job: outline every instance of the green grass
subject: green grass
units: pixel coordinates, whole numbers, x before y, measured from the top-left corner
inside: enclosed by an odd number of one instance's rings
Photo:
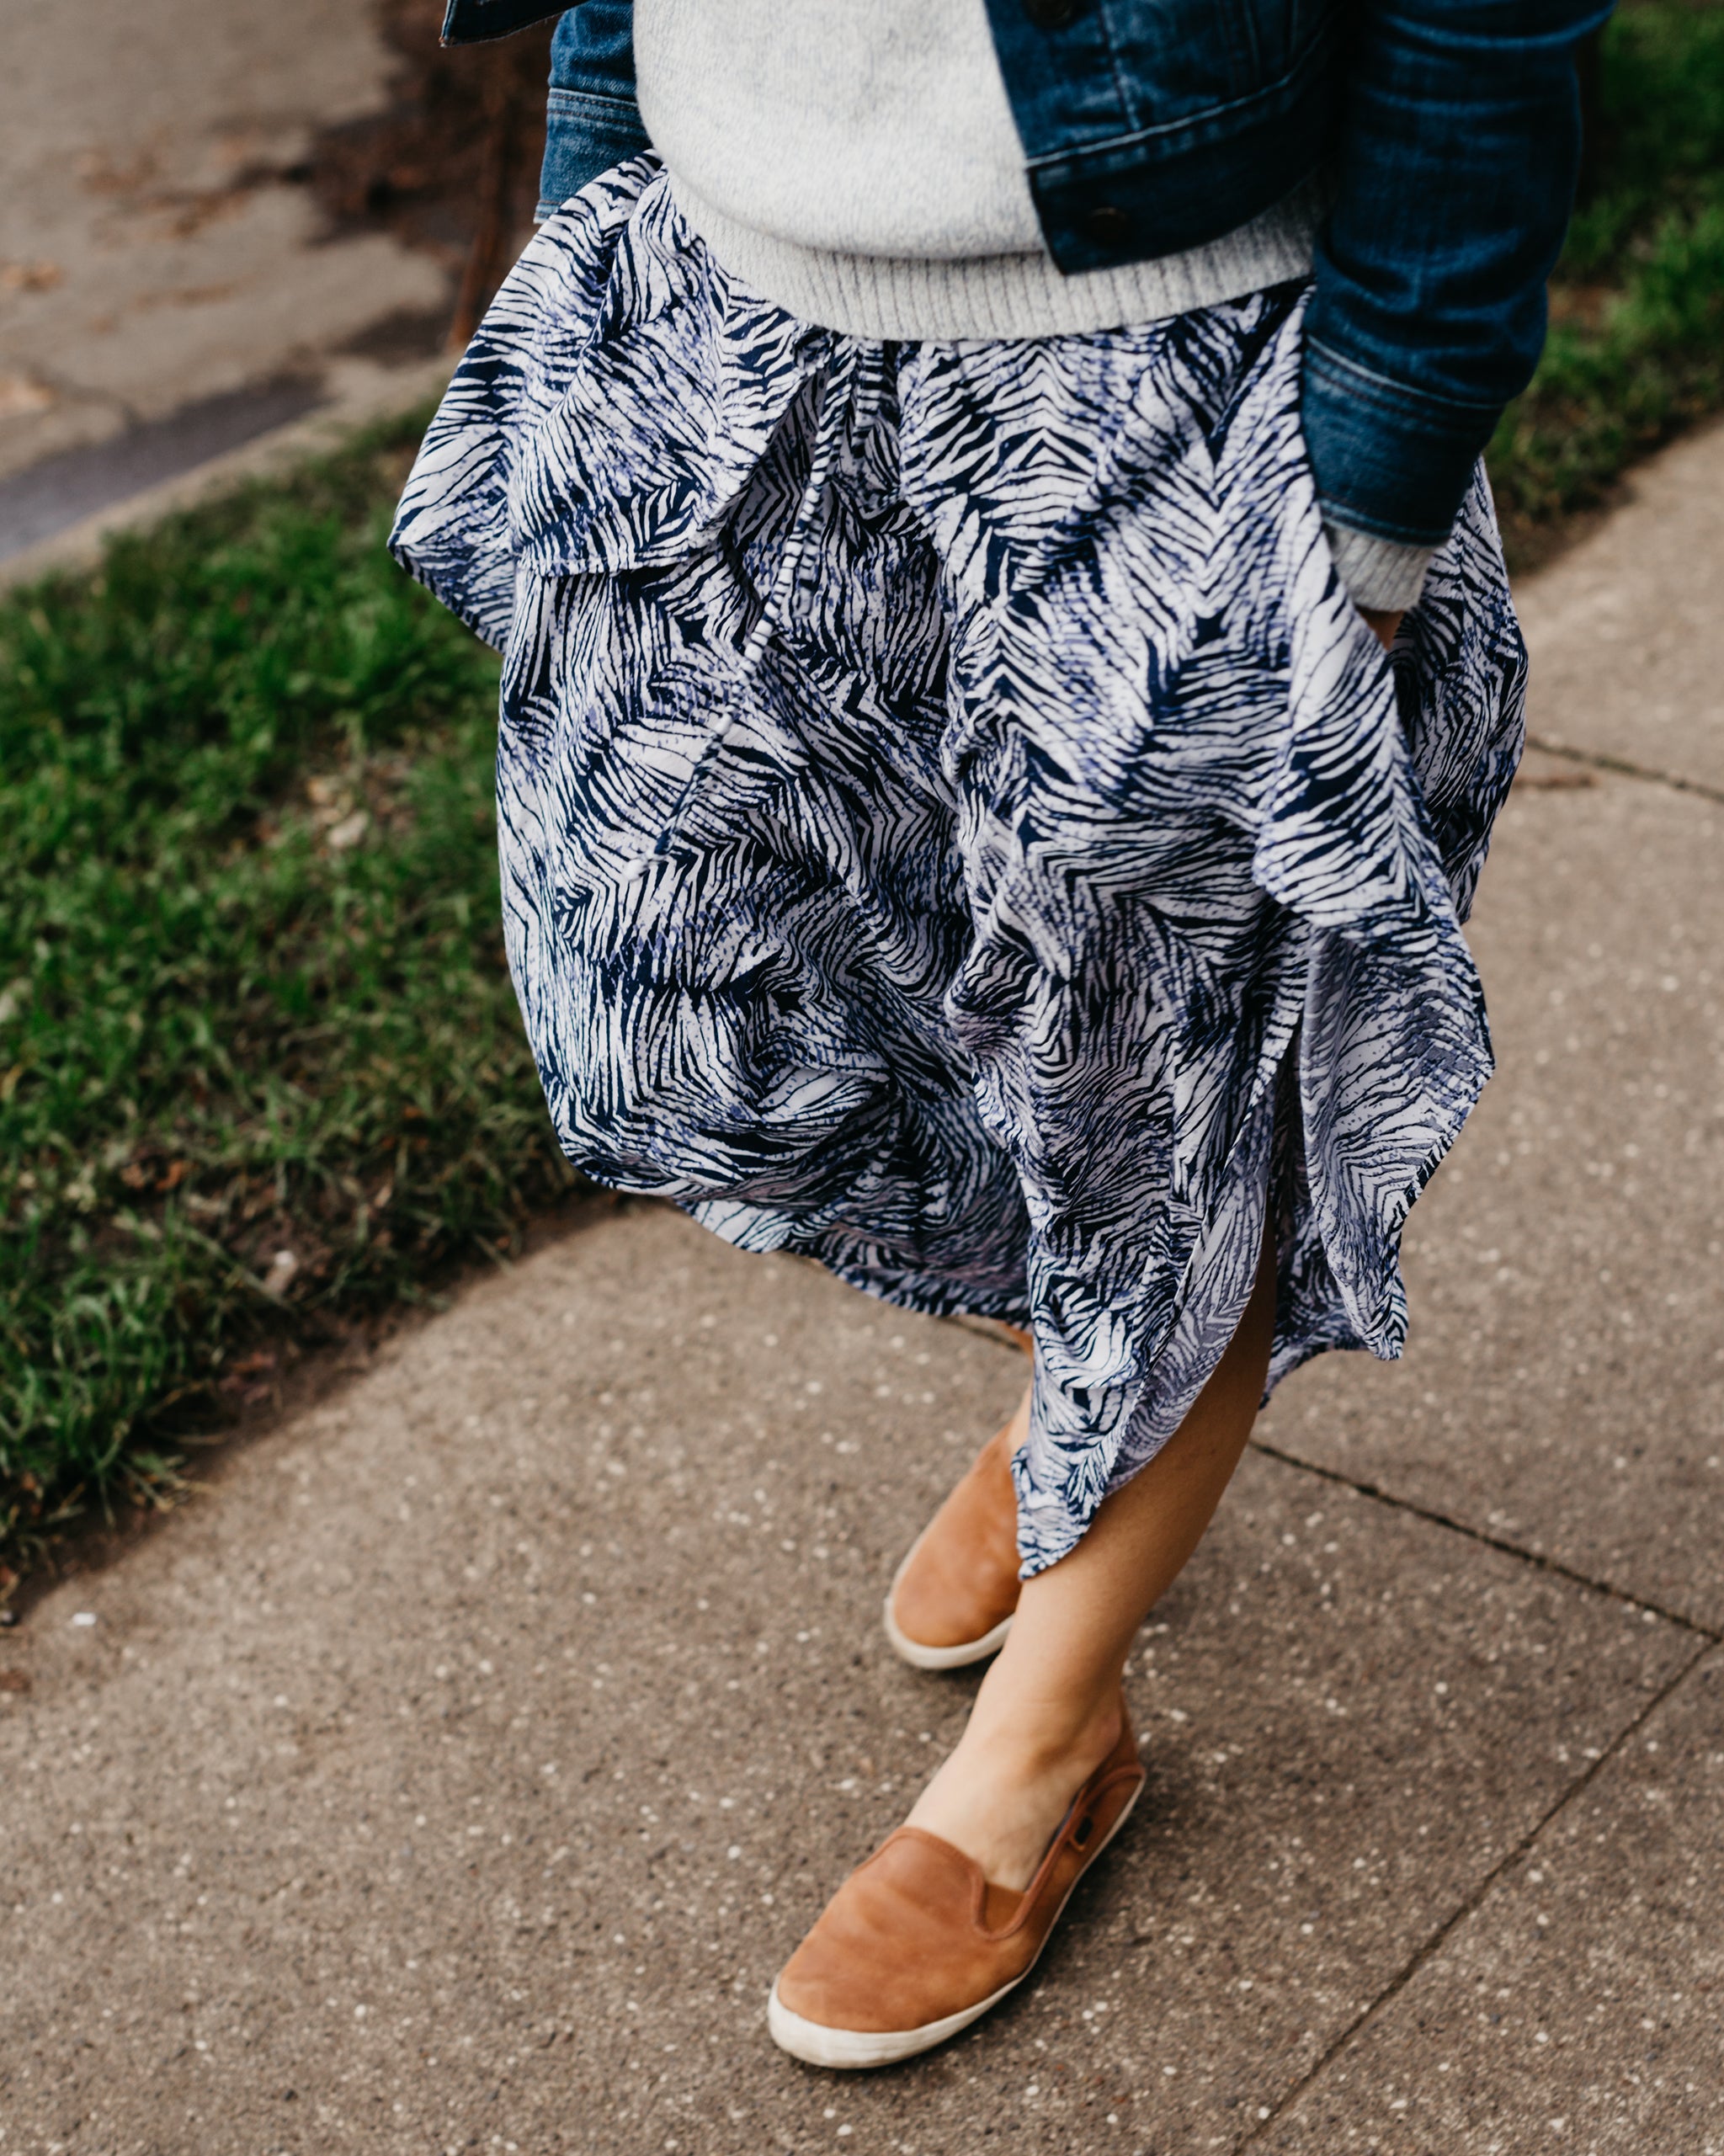
[[[1576,216],[1553,282],[1551,338],[1531,386],[1505,415],[1489,452],[1490,468],[1512,555],[1524,562],[1540,551],[1540,539],[1567,516],[1599,501],[1626,465],[1695,419],[1724,407],[1724,7],[1683,0],[1634,0],[1606,28],[1602,58],[1603,162],[1597,186]]]
[[[503,962],[492,800],[495,661],[395,567],[380,546],[411,429],[286,485],[262,489],[114,547],[101,576],[0,601],[0,1577],[79,1507],[169,1489],[184,1440],[221,1422],[306,1340],[407,1296],[450,1261],[501,1249],[572,1181],[551,1141]]]

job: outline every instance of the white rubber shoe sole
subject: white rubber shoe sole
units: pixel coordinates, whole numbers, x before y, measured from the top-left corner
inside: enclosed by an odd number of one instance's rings
[[[973,2023],[1024,1980],[1021,1977],[972,2006],[913,2031],[885,2032],[848,2031],[829,2028],[798,2016],[781,2003],[775,1982],[768,2003],[769,2032],[780,2048],[805,2063],[826,2068],[847,2069],[866,2068],[898,2063],[932,2048]]]
[[[902,2062],[935,2047],[976,2021],[1030,1978],[1072,1895],[1125,1824],[1145,1785],[1141,1780],[1106,1837],[1099,1843],[1063,1897],[1037,1951],[1021,1975],[977,2003],[915,2029],[898,2031],[850,2031],[830,2027],[800,2017],[781,2002],[775,1980],[768,2001],[768,2027],[773,2041],[787,2053],[811,2065],[839,2070],[873,2068]]]
[[[994,1655],[1003,1645],[1014,1620],[1009,1615],[980,1638],[944,1648],[925,1645],[911,1638],[901,1630],[892,1615],[897,1588],[920,1547],[920,1536],[896,1572],[884,1605],[883,1622],[890,1644],[901,1658],[918,1669],[932,1671],[948,1670],[971,1664]]]

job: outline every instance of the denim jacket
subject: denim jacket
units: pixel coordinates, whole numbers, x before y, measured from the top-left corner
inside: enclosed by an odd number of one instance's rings
[[[1303,362],[1302,422],[1320,500],[1330,523],[1411,546],[1440,544],[1503,407],[1528,381],[1545,338],[1545,288],[1571,208],[1580,146],[1574,46],[1610,13],[1610,0],[986,0],[993,37],[1049,253],[1068,273],[1153,258],[1222,236],[1322,168],[1332,175],[1335,204],[1318,242]],[[561,11],[555,38],[543,195],[554,205],[618,160],[649,147],[636,104],[628,0],[449,0],[444,36],[451,44],[501,35]]]

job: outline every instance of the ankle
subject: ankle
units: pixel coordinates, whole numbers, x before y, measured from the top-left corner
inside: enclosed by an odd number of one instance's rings
[[[1090,1711],[1060,1716],[1001,1714],[998,1722],[977,1714],[910,1812],[909,1822],[955,1845],[974,1860],[991,1883],[1018,1892],[1028,1886],[1077,1791],[1096,1772],[1118,1741],[1122,1720],[1117,1690]]]
[[[1081,1768],[1080,1780],[1115,1746],[1123,1725],[1120,1697],[1116,1684],[1091,1700],[1028,1703],[1019,1701],[1004,1702],[992,1713],[981,1698],[960,1744],[978,1765],[1012,1782],[1037,1781]]]

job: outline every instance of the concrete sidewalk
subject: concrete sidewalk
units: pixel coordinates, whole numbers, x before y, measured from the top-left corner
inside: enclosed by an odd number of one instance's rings
[[[1274,2151],[1303,2156],[1724,2156],[1724,849],[1716,752],[1724,433],[1666,457],[1621,517],[1525,594],[1541,731],[1594,761],[1535,754],[1504,818],[1475,924],[1503,1069],[1409,1232],[1414,1344],[1398,1370],[1330,1357],[1282,1389],[1209,1541],[1145,1632],[1128,1682],[1152,1765],[1148,1796],[1022,1995],[950,2048],[902,2070],[843,2080],[783,2060],[764,2035],[766,1986],[838,1877],[890,1828],[962,1720],[974,1681],[920,1676],[893,1661],[878,1630],[879,1599],[902,1547],[1021,1381],[1016,1355],[971,1329],[897,1316],[790,1260],[745,1258],[665,1211],[613,1208],[390,1349],[340,1397],[233,1457],[207,1496],[109,1571],[51,1593],[0,1653],[30,1689],[0,1691],[8,1992],[0,2031],[0,2156],[271,2156],[281,2151],[736,2152]],[[1621,597],[1649,548],[1663,549],[1656,618]],[[1633,689],[1660,683],[1656,744]]]
[[[428,324],[448,315],[451,289],[446,267],[378,232],[328,237],[300,169],[315,136],[383,108],[391,61],[367,9],[320,0],[287,9],[269,0],[62,0],[56,6],[12,10],[0,82],[0,557],[16,556],[13,573],[35,573],[67,556],[56,535],[90,522],[69,557],[81,560],[114,506],[322,406],[351,421],[429,394],[436,375],[422,354]],[[387,365],[386,349],[414,324],[417,365]]]

